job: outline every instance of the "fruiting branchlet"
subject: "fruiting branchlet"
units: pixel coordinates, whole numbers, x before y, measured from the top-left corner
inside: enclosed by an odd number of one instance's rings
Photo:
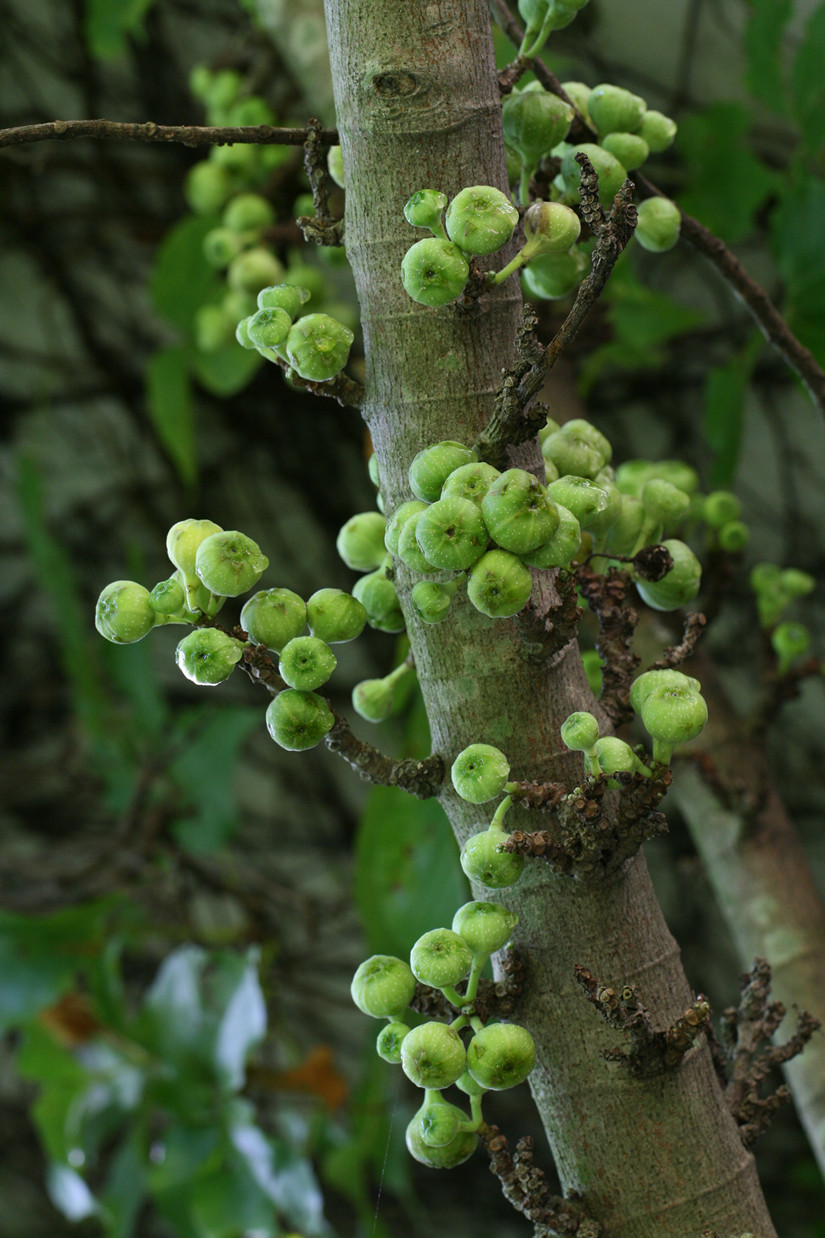
[[[335,377],[345,367],[354,337],[353,330],[327,313],[312,313],[300,316],[303,304],[310,298],[310,290],[292,285],[268,283],[258,294],[258,311],[240,320],[236,330],[236,339],[242,347],[256,350],[268,360],[285,362],[301,377],[310,381],[325,382]]]
[[[706,703],[701,695],[699,681],[672,669],[645,672],[635,680],[630,690],[630,703],[639,715],[646,729],[653,739],[653,758],[659,764],[669,764],[673,751],[679,744],[687,742],[700,734],[707,720],[708,713]]]

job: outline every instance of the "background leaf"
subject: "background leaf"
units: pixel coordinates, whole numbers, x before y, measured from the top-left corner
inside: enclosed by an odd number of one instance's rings
[[[756,213],[777,185],[777,175],[766,167],[750,150],[748,144],[749,113],[742,105],[735,103],[718,103],[685,117],[680,123],[678,140],[680,151],[686,161],[686,187],[679,196],[680,206],[728,243],[742,240],[752,232]]]
[[[175,347],[156,352],[150,359],[146,369],[146,388],[147,410],[161,442],[175,466],[182,481],[187,485],[194,485],[197,478],[198,464],[196,430],[193,410],[191,385],[187,368],[188,349]]]

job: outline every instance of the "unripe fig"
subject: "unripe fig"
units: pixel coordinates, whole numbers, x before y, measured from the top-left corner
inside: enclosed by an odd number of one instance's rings
[[[302,691],[312,691],[326,683],[337,665],[337,660],[328,645],[317,636],[298,636],[289,641],[282,649],[279,664],[279,674],[290,687]]]
[[[701,564],[695,555],[685,543],[677,539],[667,539],[662,543],[671,555],[674,565],[662,579],[656,582],[638,579],[634,581],[637,591],[644,601],[653,609],[663,611],[678,609],[697,596],[701,580]]]
[[[275,220],[275,211],[270,202],[260,194],[248,192],[236,195],[225,208],[222,220],[223,227],[238,234],[267,227]]]
[[[458,496],[480,504],[489,487],[500,475],[500,471],[487,463],[480,461],[463,465],[454,469],[443,483],[440,497]]]
[[[430,237],[417,242],[407,251],[402,262],[402,283],[409,296],[418,303],[432,307],[439,307],[456,300],[463,291],[469,276],[469,266],[464,256],[457,246],[442,238]]]
[[[478,1135],[471,1131],[459,1131],[446,1145],[434,1147],[426,1143],[422,1137],[420,1119],[416,1114],[406,1128],[406,1146],[411,1156],[419,1162],[431,1168],[438,1169],[453,1168],[470,1158],[478,1143]]]
[[[451,607],[453,592],[442,584],[426,581],[419,581],[413,588],[411,592],[411,600],[416,612],[423,622],[434,624],[438,623],[445,619]]]
[[[179,642],[176,651],[176,664],[188,680],[200,685],[214,686],[229,678],[236,664],[242,656],[244,646],[242,642],[215,628],[202,628],[190,633]]]
[[[220,526],[209,520],[186,519],[178,522],[171,527],[166,538],[166,547],[168,556],[173,565],[188,576],[194,576],[197,550],[202,542],[211,535],[223,531]]]
[[[361,577],[353,587],[352,594],[364,605],[367,615],[367,622],[371,627],[388,632],[404,631],[404,619],[399,605],[397,593],[393,584],[386,576],[382,567],[375,571]]]
[[[677,689],[684,688],[697,694],[702,686],[698,680],[672,668],[667,668],[659,670],[646,672],[641,675],[633,682],[630,692],[630,702],[635,712],[640,713],[645,700],[654,691],[665,688]]]
[[[579,247],[575,247],[566,253],[549,253],[538,255],[523,271],[522,277],[527,296],[550,300],[559,299],[566,296],[576,288],[586,273],[588,265],[587,254]]]
[[[340,557],[349,568],[355,571],[371,572],[382,564],[386,554],[384,539],[386,528],[386,520],[379,512],[369,511],[352,516],[339,531],[336,541],[336,548]]]
[[[253,179],[260,168],[261,160],[261,149],[252,144],[240,143],[234,143],[215,147],[210,154],[210,160],[230,171],[236,186],[239,179],[249,181]]]
[[[346,180],[341,149],[340,145],[334,145],[329,148],[327,156],[327,167],[330,175],[335,184],[342,188],[346,188]]]
[[[532,592],[532,578],[529,571],[516,556],[504,550],[494,549],[485,553],[472,568],[467,585],[468,598],[478,611],[492,618],[509,618],[522,610],[529,600]]]
[[[387,550],[394,555],[398,555],[400,534],[406,522],[412,515],[417,514],[425,510],[427,503],[421,500],[412,500],[403,503],[397,508],[387,523],[384,539],[384,543]]]
[[[648,144],[638,133],[612,132],[604,137],[601,143],[602,147],[615,156],[627,171],[631,171],[641,166],[647,159],[650,152]]]
[[[640,496],[646,517],[658,524],[669,526],[678,524],[688,513],[690,506],[690,496],[666,480],[654,478],[644,484]]]
[[[808,628],[803,624],[791,621],[787,621],[777,625],[775,629],[771,632],[770,641],[778,660],[778,671],[780,675],[785,674],[794,661],[808,652],[811,645],[811,634]]]
[[[424,934],[413,946],[410,956],[410,966],[417,979],[423,983],[436,988],[455,985],[468,974],[472,961],[472,953],[463,938],[452,930],[440,928]]]
[[[274,588],[257,592],[248,599],[241,611],[240,623],[254,643],[264,645],[279,653],[289,641],[300,635],[305,625],[307,610],[306,605],[299,595],[285,588]]]
[[[474,743],[461,751],[454,760],[451,769],[451,777],[455,790],[462,799],[473,804],[481,804],[498,797],[503,791],[509,777],[510,765],[504,753],[494,746],[481,743]]]
[[[203,352],[213,352],[231,342],[235,329],[235,323],[220,305],[207,304],[199,307],[195,315],[194,325],[196,347]]]
[[[246,321],[246,335],[256,348],[275,348],[286,340],[292,327],[292,319],[285,309],[274,307],[268,307],[259,310]]]
[[[571,100],[582,117],[585,123],[589,123],[589,114],[587,110],[587,105],[592,88],[588,85],[582,82],[574,80],[562,82],[562,88]]]
[[[620,492],[621,500],[618,511],[605,538],[603,549],[608,550],[618,555],[629,555],[638,543],[645,517],[644,510],[641,501],[638,497]]]
[[[524,231],[527,244],[524,249],[531,251],[535,250],[535,256],[530,252],[528,260],[532,262],[540,253],[566,253],[578,241],[581,231],[581,226],[578,216],[570,207],[558,202],[535,201],[527,210],[524,217]]]
[[[587,752],[593,748],[599,737],[599,724],[593,715],[584,711],[577,711],[568,716],[560,729],[562,741],[569,750]]]
[[[255,247],[240,254],[232,260],[227,273],[228,286],[233,290],[255,294],[265,286],[278,283],[283,275],[283,268],[281,264],[270,251],[261,247]]]
[[[462,1074],[466,1066],[466,1055],[463,1043],[455,1029],[441,1022],[427,1022],[412,1029],[403,1040],[401,1048],[401,1066],[408,1078],[419,1087],[438,1090],[448,1087]]]
[[[489,537],[481,509],[470,500],[454,496],[448,496],[433,503],[415,518],[415,537],[419,547],[428,563],[440,569],[461,571],[469,567],[478,560],[488,545]]]
[[[470,1124],[468,1115],[459,1108],[445,1101],[438,1095],[428,1097],[416,1116],[419,1120],[418,1130],[424,1144],[430,1149],[440,1149],[451,1143],[462,1127]]]
[[[599,197],[603,207],[608,208],[616,194],[626,179],[627,171],[616,157],[599,145],[588,143],[583,143],[571,148],[562,158],[560,174],[562,178],[566,192],[575,203],[579,201],[580,174],[581,170],[575,159],[575,154],[580,151],[587,155],[598,177],[599,185]]]
[[[430,574],[435,570],[435,566],[431,564],[422,551],[416,536],[418,522],[424,513],[419,511],[411,514],[402,526],[398,540],[398,557],[413,571],[424,574]]]
[[[560,520],[557,530],[549,540],[533,550],[521,556],[523,562],[529,567],[540,569],[567,566],[578,552],[581,542],[581,527],[578,520],[569,509],[558,503],[555,504]]]
[[[625,461],[616,469],[615,482],[621,492],[639,497],[646,482],[654,478],[666,480],[691,496],[699,489],[699,478],[696,470],[681,460],[663,460],[655,462],[647,460],[636,459]]]
[[[490,955],[505,946],[518,922],[518,916],[503,906],[493,902],[470,901],[459,908],[453,918],[452,929],[464,938],[474,955]]]
[[[252,539],[237,531],[221,531],[206,538],[198,547],[195,559],[195,571],[197,576],[212,593],[228,597],[238,596],[253,587],[269,564],[269,560]]]
[[[738,520],[726,522],[718,531],[718,539],[720,548],[727,553],[733,554],[741,552],[748,543],[750,536],[750,531],[747,525]]]
[[[737,496],[730,491],[722,490],[716,490],[706,496],[702,505],[702,517],[710,525],[715,528],[720,528],[730,521],[738,520],[741,514],[741,503]]]
[[[233,179],[227,171],[210,161],[203,161],[194,165],[187,174],[184,183],[184,196],[188,206],[195,214],[204,215],[212,214],[220,209],[233,194]]]
[[[608,84],[601,84],[593,89],[588,100],[588,112],[593,123],[600,135],[616,132],[632,133],[640,127],[646,108],[645,100],[623,88]]]
[[[518,554],[525,554],[550,539],[559,527],[559,515],[554,503],[549,500],[545,489],[532,473],[516,468],[504,471],[490,486],[480,506],[489,535],[505,550]]]
[[[181,613],[186,607],[186,593],[182,584],[175,575],[168,579],[157,583],[151,591],[149,595],[150,604],[157,613],[163,615],[175,615]]]
[[[286,352],[290,364],[301,377],[311,381],[328,381],[342,370],[347,361],[354,334],[350,329],[327,314],[316,313],[300,318],[290,329],[286,342]]]
[[[640,769],[644,772],[650,772],[639,760],[633,750],[625,741],[613,736],[607,736],[597,740],[595,746],[596,757],[600,772],[608,775],[620,772],[634,772]],[[608,778],[608,786],[614,789],[619,788],[622,784],[614,778]],[[597,772],[589,765],[589,759],[585,757],[585,765],[588,772]]]
[[[671,118],[655,110],[647,110],[644,114],[637,132],[640,137],[644,139],[652,153],[658,153],[668,148],[674,140],[677,130],[677,125]]]
[[[267,728],[272,739],[282,747],[290,751],[301,751],[315,747],[334,726],[335,718],[326,702],[314,692],[284,689],[270,703],[266,712]]]
[[[642,247],[651,252],[664,252],[674,247],[679,239],[681,220],[681,215],[675,203],[661,196],[657,196],[645,200],[638,206],[638,220],[634,235]]]
[[[401,1060],[401,1045],[404,1038],[410,1029],[405,1023],[394,1021],[386,1025],[379,1034],[376,1041],[376,1051],[382,1059],[392,1064],[398,1064]]]
[[[351,997],[360,1011],[372,1017],[395,1017],[407,1008],[415,992],[416,980],[408,964],[395,956],[373,955],[358,966],[351,984]]]
[[[451,201],[446,214],[446,230],[452,242],[467,254],[484,255],[494,252],[509,241],[518,222],[518,212],[508,197],[494,186],[472,186],[462,190]]]
[[[526,1079],[536,1063],[536,1051],[533,1039],[528,1030],[516,1024],[494,1023],[487,1025],[475,1033],[467,1049],[467,1069],[481,1086],[495,1090],[502,1090],[516,1086]]]
[[[149,592],[145,587],[136,582],[122,580],[109,583],[101,592],[96,605],[95,626],[100,635],[112,643],[133,643],[145,637],[157,621],[157,614],[152,604]]]
[[[806,596],[814,590],[816,583],[814,577],[800,569],[786,568],[780,574],[779,582],[784,592],[791,598]]]
[[[363,681],[355,686],[352,695],[353,705],[357,712],[368,721],[377,723],[383,720],[393,711],[395,688],[402,679],[413,673],[410,664],[402,662],[384,678]]]
[[[202,247],[203,256],[209,265],[219,270],[226,268],[244,247],[244,241],[238,234],[226,228],[219,227],[210,230],[203,238]]]
[[[599,471],[611,461],[612,447],[608,439],[591,423],[580,417],[566,423],[555,432],[545,436],[541,441],[542,453],[546,460],[551,460],[558,470],[559,476],[570,475],[594,479]]]
[[[418,499],[427,502],[434,502],[440,498],[442,487],[450,475],[461,466],[477,462],[478,457],[473,450],[458,442],[447,440],[423,449],[417,453],[410,465],[408,474],[410,487]]]
[[[283,283],[262,288],[257,295],[257,304],[259,309],[283,309],[292,320],[297,317],[303,306],[310,298],[309,289],[290,283]]]
[[[444,193],[430,189],[424,189],[416,192],[409,198],[404,207],[404,216],[411,225],[430,229],[437,237],[446,239],[446,234],[442,222],[442,215],[448,201],[447,197]]]
[[[572,110],[557,96],[543,89],[526,91],[516,89],[504,97],[502,105],[502,120],[505,143],[518,154],[523,164],[532,171],[536,168],[544,155],[565,138],[573,118]]]
[[[566,507],[575,515],[582,529],[587,529],[607,506],[609,501],[608,493],[594,482],[587,478],[575,475],[564,475],[548,485],[547,490],[553,501]]]
[[[366,611],[363,605],[351,594],[337,588],[325,588],[315,592],[307,601],[307,620],[312,635],[329,644],[347,642],[359,637],[366,623]]]
[[[488,829],[472,836],[466,840],[460,854],[461,868],[469,879],[491,889],[504,888],[515,883],[523,871],[525,860],[523,855],[502,851],[500,847],[505,835],[502,830],[492,830]]]
[[[641,707],[641,718],[646,729],[654,740],[654,758],[663,763],[668,763],[674,747],[695,738],[702,730],[707,720],[707,706],[701,695],[686,685],[658,687],[648,693]]]

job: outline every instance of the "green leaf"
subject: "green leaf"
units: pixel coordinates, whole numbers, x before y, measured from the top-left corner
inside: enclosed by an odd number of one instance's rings
[[[234,340],[220,348],[208,351],[193,349],[190,356],[193,373],[201,385],[212,394],[222,398],[232,396],[247,386],[265,361],[255,349],[243,349]]]
[[[259,952],[252,948],[244,961],[231,956],[242,968],[236,984],[232,990],[217,1028],[215,1047],[216,1064],[228,1087],[235,1091],[240,1090],[245,1081],[245,1065],[250,1050],[264,1038],[267,1025],[267,1012],[258,977]]]
[[[202,997],[202,976],[208,960],[207,951],[195,946],[183,946],[173,951],[163,962],[146,996],[135,1030],[137,1037],[162,1057],[176,1061],[188,1057],[207,1058],[211,1048],[212,1030],[208,1025]]]
[[[65,1161],[73,1147],[73,1140],[67,1139],[67,1118],[76,1098],[88,1085],[88,1074],[71,1053],[56,1041],[50,1032],[32,1022],[24,1030],[16,1059],[16,1066],[21,1079],[28,1080],[39,1085],[39,1093],[31,1108],[31,1115],[48,1156],[55,1161]]]
[[[192,1192],[200,1180],[213,1174],[218,1170],[223,1160],[222,1136],[218,1126],[192,1127],[173,1122],[164,1132],[160,1158],[150,1168],[148,1174],[148,1184],[152,1194],[160,1194],[186,1187]]]
[[[806,176],[789,184],[771,217],[772,245],[784,283],[786,296],[783,312],[791,328],[801,341],[813,351],[820,363],[825,363],[825,247],[820,243],[825,230],[825,183],[820,179]]]
[[[173,826],[176,840],[189,851],[201,854],[215,851],[225,843],[237,826],[237,803],[234,785],[234,778],[240,747],[253,728],[262,724],[262,715],[258,709],[225,708],[217,710],[191,712],[180,719],[183,731],[188,735],[180,755],[170,766],[170,773],[176,783],[183,791],[192,812]]]
[[[730,244],[743,239],[751,233],[756,213],[779,184],[780,177],[753,155],[746,142],[750,118],[745,108],[738,103],[719,103],[688,116],[680,122],[679,147],[686,161],[686,188],[680,197],[680,204],[686,212],[695,216],[708,228]]]
[[[369,794],[359,826],[356,841],[355,896],[368,941],[373,950],[404,956],[422,933],[440,925],[451,923],[455,908],[468,899],[468,886],[458,863],[457,846],[443,810],[434,799],[416,800],[396,788],[376,787]]]
[[[124,55],[128,49],[126,36],[131,35],[143,41],[145,37],[143,17],[155,0],[85,0],[86,9],[84,27],[86,42],[92,55],[104,60],[112,60]]]
[[[821,4],[811,15],[805,26],[804,33],[792,68],[791,81],[794,104],[794,115],[800,127],[803,142],[810,153],[816,154],[825,137],[825,75],[822,68],[825,63],[825,4]]]
[[[198,309],[209,300],[218,300],[225,291],[223,282],[205,260],[203,253],[203,240],[206,234],[219,223],[219,216],[196,216],[188,215],[168,232],[158,250],[150,283],[152,302],[159,313],[170,323],[191,336],[194,328],[194,318]]]
[[[714,460],[710,470],[710,485],[715,488],[729,487],[734,479],[741,445],[746,391],[755,362],[763,342],[761,335],[755,333],[744,350],[724,365],[709,370],[705,385],[703,425],[704,437],[714,453]]]
[[[793,12],[793,0],[751,0],[751,12],[744,31],[744,42],[746,53],[745,82],[749,91],[759,102],[781,114],[787,113],[782,61],[784,29]]]
[[[155,353],[148,362],[146,377],[146,395],[148,412],[160,440],[175,466],[184,484],[193,485],[197,478],[198,468],[197,445],[191,386],[187,369],[187,350],[183,348],[170,348]]]
[[[141,1205],[147,1191],[146,1172],[147,1157],[145,1144],[139,1127],[134,1127],[120,1145],[111,1160],[100,1200],[105,1219],[106,1238],[128,1238],[132,1235]]]

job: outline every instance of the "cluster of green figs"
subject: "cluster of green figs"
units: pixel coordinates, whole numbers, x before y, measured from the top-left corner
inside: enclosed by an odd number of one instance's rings
[[[310,290],[293,284],[284,283],[263,288],[257,294],[257,311],[241,320],[236,327],[236,340],[246,349],[254,349],[264,358],[275,363],[282,362],[299,376],[307,380],[321,382],[330,380],[345,367],[354,337],[353,331],[341,321],[326,313],[303,313],[303,306],[310,297]]]
[[[480,1020],[474,1005],[480,978],[489,956],[506,945],[519,918],[499,903],[475,901],[458,908],[450,928],[437,928],[421,936],[411,950],[409,962],[392,955],[374,955],[359,966],[350,985],[354,1002],[365,1015],[388,1020],[376,1039],[377,1053],[387,1062],[400,1064],[407,1077],[424,1092],[423,1102],[406,1128],[406,1145],[415,1159],[432,1168],[452,1168],[469,1158],[475,1149],[483,1123],[481,1108],[484,1093],[512,1088],[525,1080],[535,1065],[537,1050],[529,1030],[515,1023]],[[441,991],[458,1013],[450,1023],[434,1020],[419,1022],[410,1007],[418,982]],[[444,1099],[442,1092],[454,1084],[469,1101],[470,1112]],[[465,981],[461,994],[454,987]]]

